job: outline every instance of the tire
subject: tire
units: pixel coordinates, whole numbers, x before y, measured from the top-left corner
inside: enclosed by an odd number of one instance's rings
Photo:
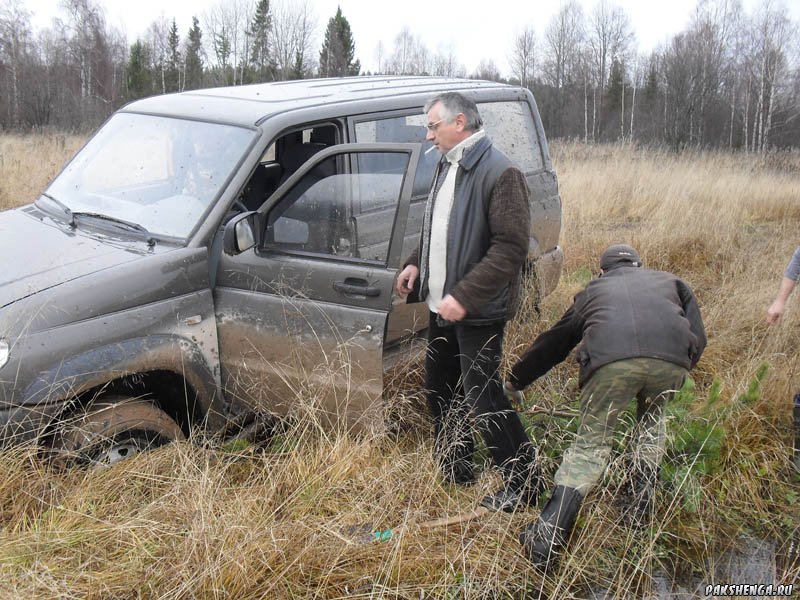
[[[107,466],[170,442],[185,439],[183,432],[177,423],[150,401],[121,396],[111,396],[94,403],[82,412],[78,413],[64,423],[54,437],[52,446],[57,464],[89,466]]]

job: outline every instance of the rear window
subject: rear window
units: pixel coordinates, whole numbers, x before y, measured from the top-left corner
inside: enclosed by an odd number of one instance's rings
[[[528,104],[524,102],[494,102],[478,104],[478,108],[484,123],[484,127],[495,145],[501,150],[524,172],[537,171],[543,169],[543,161],[542,152],[537,139],[535,124]]]

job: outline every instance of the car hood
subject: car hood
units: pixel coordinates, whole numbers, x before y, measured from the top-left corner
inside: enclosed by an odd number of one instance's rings
[[[33,294],[91,273],[138,259],[147,253],[147,246],[142,242],[105,238],[95,235],[88,235],[79,229],[70,229],[66,224],[54,220],[32,205],[0,213],[0,308]]]

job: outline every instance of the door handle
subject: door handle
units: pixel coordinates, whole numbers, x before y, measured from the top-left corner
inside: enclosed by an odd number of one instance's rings
[[[369,286],[366,280],[355,278],[348,278],[343,281],[334,281],[332,288],[336,291],[348,295],[356,295],[370,297],[378,297],[380,294],[380,288]]]

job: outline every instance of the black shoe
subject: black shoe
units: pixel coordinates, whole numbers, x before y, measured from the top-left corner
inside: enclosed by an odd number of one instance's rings
[[[508,487],[505,487],[494,494],[486,496],[480,501],[480,505],[492,511],[512,513],[520,507],[524,508],[535,505],[536,501],[536,495],[518,491]]]
[[[519,538],[531,562],[538,568],[545,568],[553,563],[555,559],[566,545],[576,520],[583,498],[581,494],[575,489],[562,486],[556,486],[550,499],[543,509],[538,519],[524,530]]]

